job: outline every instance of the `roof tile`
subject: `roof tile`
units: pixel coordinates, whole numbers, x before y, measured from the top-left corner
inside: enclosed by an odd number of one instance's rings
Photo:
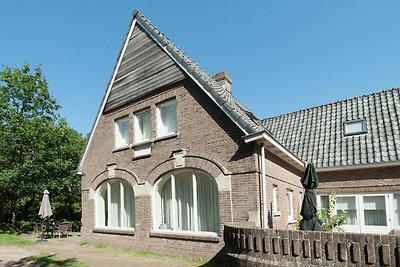
[[[400,161],[400,135],[399,131],[400,119],[400,88],[395,88],[383,91],[303,110],[263,120],[263,125],[284,145],[301,159],[308,162],[313,161],[317,167],[335,167],[339,166],[394,161]],[[353,136],[343,136],[343,126],[345,122],[358,119],[364,119],[366,123],[367,133]]]

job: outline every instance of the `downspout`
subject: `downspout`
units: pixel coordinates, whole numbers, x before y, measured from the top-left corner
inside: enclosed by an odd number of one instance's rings
[[[264,143],[261,143],[260,152],[260,157],[261,177],[261,199],[262,197],[261,206],[262,220],[261,227],[266,229],[268,226],[267,206],[266,179],[265,160],[265,150]]]

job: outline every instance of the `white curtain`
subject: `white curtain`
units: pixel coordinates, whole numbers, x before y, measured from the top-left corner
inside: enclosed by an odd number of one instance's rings
[[[96,226],[101,227],[107,226],[107,210],[108,212],[107,204],[108,200],[107,199],[107,185],[105,184],[99,188],[97,201],[96,206],[97,210],[96,211],[96,215],[97,219],[96,222]]]
[[[134,227],[135,219],[135,200],[134,193],[132,188],[129,184],[125,183],[123,183],[124,197],[124,216],[123,227]]]
[[[120,148],[120,146],[124,146],[129,144],[129,122],[128,118],[122,118],[124,119],[120,119],[117,123],[118,130],[117,133],[117,144]]]
[[[159,124],[159,130],[158,128],[159,135],[164,135],[176,132],[176,104],[174,100],[173,102],[164,104],[159,106],[159,114],[160,118],[159,119],[160,123]]]
[[[194,231],[219,232],[219,224],[218,189],[216,183],[207,175],[200,172],[188,170],[175,173],[165,178],[159,186],[159,200],[156,196],[156,202],[159,206],[156,207],[156,212],[162,216],[155,218],[159,229]],[[174,183],[170,182],[174,178]],[[197,195],[196,199],[193,198]]]
[[[194,230],[193,219],[193,193],[192,172],[181,172],[183,173],[174,174],[175,178],[175,189],[177,209],[177,225],[178,229],[183,230]]]
[[[113,182],[115,183],[110,183],[110,190],[111,198],[110,196],[109,219],[110,225],[108,226],[115,227],[121,227],[120,214],[120,198],[121,200],[120,191],[120,183],[118,182]]]
[[[197,185],[197,199],[198,225],[199,231],[218,232],[219,230],[219,219],[218,196],[218,190],[215,182],[211,180],[208,176],[202,173],[197,172],[195,173]]]
[[[145,140],[147,140],[151,138],[151,121],[150,112],[149,110],[138,114],[137,115],[136,136],[136,141],[139,142]]]
[[[363,203],[364,215],[365,225],[376,226],[387,226],[385,202],[385,197],[383,196],[364,196],[363,199]]]
[[[167,178],[166,177],[167,181],[162,185],[160,192],[161,204],[161,216],[162,214],[161,220],[159,226],[160,229],[172,229],[172,223],[171,219],[172,209],[172,200],[171,181],[171,177]]]

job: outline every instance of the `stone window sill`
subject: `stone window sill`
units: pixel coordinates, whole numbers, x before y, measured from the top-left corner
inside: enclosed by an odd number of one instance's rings
[[[113,153],[123,151],[131,148],[130,147],[128,144],[128,146],[118,147],[120,148],[115,148],[113,151]]]
[[[219,236],[215,235],[206,235],[208,234],[202,235],[201,233],[197,234],[183,233],[175,232],[153,231],[150,233],[150,237],[153,237],[171,239],[184,240],[195,241],[208,242],[219,243],[221,239]]]
[[[94,228],[92,233],[112,234],[117,235],[125,235],[134,236],[135,234],[135,230],[132,228],[133,229],[121,228],[122,229],[114,228]]]

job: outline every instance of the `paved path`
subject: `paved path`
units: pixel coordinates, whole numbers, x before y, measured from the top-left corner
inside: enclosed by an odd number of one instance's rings
[[[25,266],[33,267],[36,266],[27,261],[27,257],[44,253],[54,255],[63,260],[74,259],[97,267],[122,266],[137,266],[150,267],[165,266],[192,267],[197,265],[192,263],[175,261],[171,259],[161,259],[146,257],[141,257],[125,254],[120,251],[107,248],[96,248],[92,245],[82,246],[80,244],[80,237],[75,235],[71,237],[59,239],[58,238],[52,239],[46,242],[39,242],[36,244],[20,247],[12,246],[0,246],[0,266],[10,267]]]

